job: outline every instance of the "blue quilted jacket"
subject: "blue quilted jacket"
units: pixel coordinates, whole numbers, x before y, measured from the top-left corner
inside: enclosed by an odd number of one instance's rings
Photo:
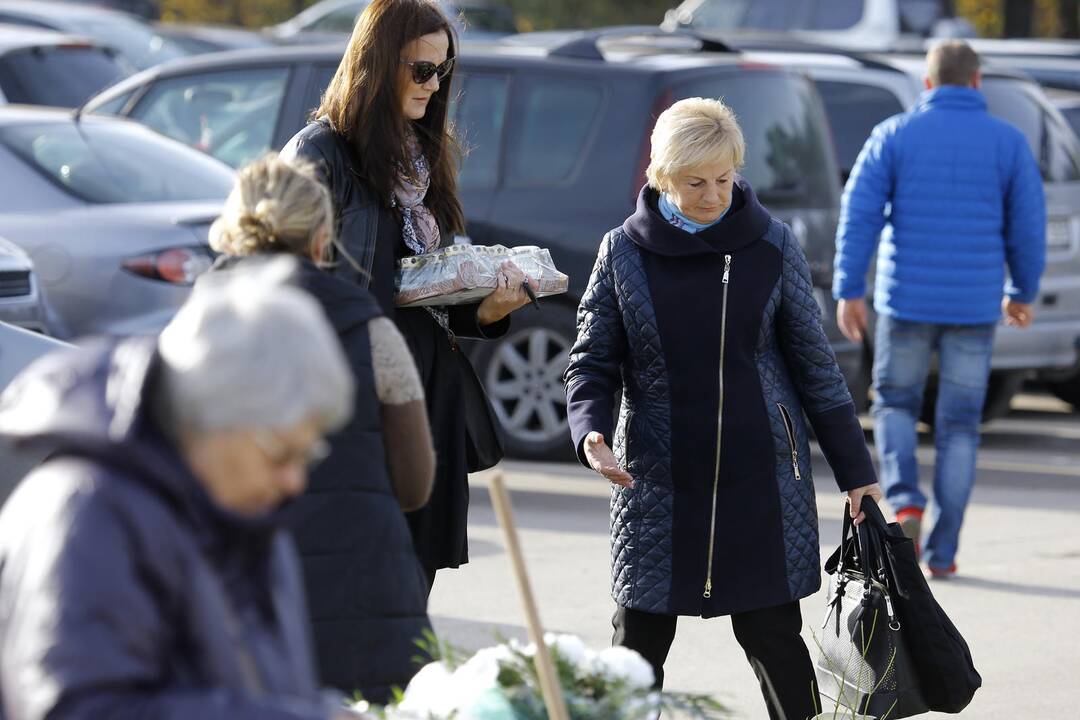
[[[876,127],[857,160],[844,192],[835,259],[834,294],[839,300],[864,297],[867,271],[873,251],[878,251],[874,304],[877,312],[911,321],[957,324],[994,323],[1000,318],[1003,293],[1025,303],[1035,300],[1045,261],[1046,213],[1040,172],[1021,131],[989,114],[983,94],[972,88],[945,86],[926,92],[912,111],[890,118]],[[1012,281],[1006,286],[1006,264]]]
[[[658,214],[656,193],[645,188],[633,216],[605,237],[578,312],[578,334],[565,376],[572,437],[583,463],[583,440],[590,431],[601,432],[635,481],[631,489],[611,489],[612,594],[620,606],[656,613],[710,617],[778,605],[813,594],[820,582],[818,531],[805,412],[843,490],[876,482],[874,472],[850,396],[822,328],[805,255],[786,226],[770,217],[747,184],[739,179],[730,211],[720,223],[694,235],[672,226]],[[616,424],[613,400],[621,389],[623,402]]]

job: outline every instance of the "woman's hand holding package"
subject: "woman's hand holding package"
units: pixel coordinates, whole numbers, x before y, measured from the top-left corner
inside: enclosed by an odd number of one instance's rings
[[[512,261],[505,261],[500,266],[496,274],[497,286],[480,304],[477,311],[477,317],[481,325],[490,325],[501,320],[515,310],[531,301],[523,286],[527,282],[534,291],[539,289],[538,283],[524,274]]]
[[[633,487],[633,477],[619,465],[613,453],[606,443],[601,433],[594,431],[586,436],[584,443],[584,452],[589,464],[592,469],[606,478],[613,484],[628,488]]]

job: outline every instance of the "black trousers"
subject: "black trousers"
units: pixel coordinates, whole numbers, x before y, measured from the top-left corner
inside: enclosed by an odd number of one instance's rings
[[[735,636],[758,676],[770,720],[805,720],[814,716],[820,707],[813,665],[807,648],[800,635],[802,622],[799,603],[793,602],[785,605],[731,615]],[[656,678],[656,688],[661,689],[664,678],[663,666],[675,636],[677,616],[654,614],[618,607],[613,618],[614,633],[613,644],[630,648],[638,652],[652,665]]]

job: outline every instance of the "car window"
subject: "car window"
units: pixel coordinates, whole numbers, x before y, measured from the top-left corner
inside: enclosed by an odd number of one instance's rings
[[[304,29],[315,32],[338,33],[351,33],[355,24],[358,15],[365,5],[359,4],[339,8],[324,15],[315,20]]]
[[[604,99],[605,87],[600,83],[563,77],[556,78],[534,77],[521,80],[515,99],[514,122],[507,150],[506,181],[508,185],[519,186],[554,185],[567,180],[583,160]]]
[[[89,110],[92,114],[111,115],[120,115],[122,111],[131,99],[135,91],[133,90],[122,94]]]
[[[1080,179],[1080,158],[1076,157],[1075,139],[1060,120],[1049,112],[1026,87],[1027,82],[1004,78],[985,78],[981,88],[991,113],[1015,126],[1025,135],[1032,153],[1038,162],[1044,181],[1051,182],[1071,181]]]
[[[864,0],[705,0],[694,11],[690,25],[699,29],[718,30],[834,30],[851,28],[862,19]]]
[[[285,92],[289,73],[286,67],[218,72],[164,79],[154,84],[132,110],[130,116],[167,136],[208,153],[234,167],[239,167],[270,150]]]
[[[876,125],[887,118],[904,111],[904,107],[896,96],[885,88],[854,82],[818,80],[816,86],[828,117],[840,172],[845,180],[853,167],[860,151]]]
[[[4,12],[0,12],[0,23],[4,24],[17,25],[28,27],[32,27],[44,29],[56,29],[52,25],[18,15],[12,15]]]
[[[1076,136],[1080,139],[1080,105],[1060,109],[1062,114]]]
[[[509,85],[509,76],[502,73],[473,73],[466,75],[462,73],[457,78],[463,90],[458,100],[451,108],[451,118],[458,129],[465,152],[461,169],[458,178],[459,186],[464,189],[481,189],[494,188],[497,183],[500,153]]]
[[[124,69],[114,56],[100,47],[80,46],[38,46],[0,56],[0,87],[9,102],[14,103],[68,107],[77,107],[100,90],[112,84],[124,76]]]
[[[312,76],[307,95],[305,98],[304,113],[304,120],[306,121],[310,114],[320,106],[322,96],[336,72],[338,67],[335,63],[334,65],[315,65]]]
[[[797,74],[766,71],[715,74],[677,85],[674,89],[674,100],[690,97],[720,98],[735,112],[743,132],[746,146],[745,164],[741,172],[764,202],[778,205],[810,207],[828,207],[834,202],[837,183],[834,160],[828,153],[830,143],[827,122],[811,81]]]
[[[224,199],[231,190],[234,175],[228,168],[215,160],[131,123],[91,121],[85,119],[78,124],[71,122],[8,126],[0,129],[0,142],[33,168],[71,195],[91,203],[133,203]]]
[[[506,6],[462,6],[459,11],[464,20],[465,29],[469,31],[481,31],[495,33],[504,33],[509,34],[517,32],[512,11]]]

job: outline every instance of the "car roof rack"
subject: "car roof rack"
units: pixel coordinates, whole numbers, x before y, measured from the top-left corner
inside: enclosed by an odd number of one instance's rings
[[[729,45],[719,40],[683,30],[666,30],[654,25],[631,26],[629,25],[597,28],[569,33],[565,38],[548,48],[548,56],[555,57],[591,60],[605,60],[599,46],[601,41],[614,39],[646,37],[651,38],[673,38],[695,41],[699,45],[697,52],[715,52],[730,53],[736,50]]]

